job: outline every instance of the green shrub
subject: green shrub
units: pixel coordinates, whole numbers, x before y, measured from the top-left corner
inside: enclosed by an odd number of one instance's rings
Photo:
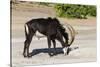
[[[57,16],[62,17],[76,18],[87,18],[87,16],[96,16],[96,7],[95,6],[83,5],[67,4],[55,4],[54,6],[56,13]]]
[[[48,6],[49,4],[50,3],[40,2],[39,1],[39,5],[41,5]]]

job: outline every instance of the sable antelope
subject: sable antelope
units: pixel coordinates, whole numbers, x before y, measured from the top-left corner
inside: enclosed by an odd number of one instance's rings
[[[68,51],[69,46],[73,43],[75,37],[74,32],[75,32],[73,28],[71,27],[73,26],[68,25],[67,27],[69,30],[71,34],[71,40],[69,43],[69,37],[67,32],[65,32],[65,28],[61,25],[57,18],[53,18],[47,17],[49,18],[43,18],[33,19],[27,22],[27,24],[26,22],[24,26],[25,28],[25,35],[26,39],[24,43],[24,47],[23,56],[26,57],[31,57],[32,56],[30,52],[29,54],[29,47],[32,40],[32,37],[35,35],[36,31],[37,31],[46,36],[47,38],[49,53],[48,51],[49,56],[53,56],[51,54],[50,47],[51,49],[51,42],[53,42],[54,50],[55,48],[54,55],[56,55],[56,48],[55,50],[56,46],[56,42],[55,39],[57,39],[61,44],[63,48],[64,54],[68,53],[66,54],[68,54],[69,50]],[[63,37],[65,39],[65,43],[63,39]]]

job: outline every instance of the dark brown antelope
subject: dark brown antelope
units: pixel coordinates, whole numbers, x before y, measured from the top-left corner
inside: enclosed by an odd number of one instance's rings
[[[47,38],[49,53],[48,51],[49,56],[53,56],[51,54],[50,47],[51,49],[51,42],[53,42],[53,45],[55,50],[53,55],[56,55],[56,40],[55,42],[56,38],[61,44],[63,48],[64,54],[68,54],[69,52],[69,48],[68,50],[69,46],[73,43],[75,37],[75,33],[73,32],[75,32],[73,28],[71,27],[73,26],[68,25],[67,27],[69,30],[71,35],[71,39],[69,42],[69,36],[67,32],[66,33],[65,29],[60,23],[57,18],[53,18],[47,17],[49,18],[43,18],[33,19],[29,21],[26,23],[25,24],[25,35],[26,39],[24,43],[24,47],[23,56],[26,57],[31,57],[32,56],[30,52],[29,54],[29,47],[32,40],[32,37],[35,35],[36,31],[37,31],[42,34],[46,36]],[[63,39],[63,37],[65,39],[65,43]]]

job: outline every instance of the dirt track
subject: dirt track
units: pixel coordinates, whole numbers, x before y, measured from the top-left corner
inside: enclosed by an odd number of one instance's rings
[[[33,37],[33,40],[30,47],[30,53],[32,50],[34,54],[35,51],[34,57],[33,55],[32,58],[28,59],[30,58],[24,58],[22,54],[23,50],[23,48],[24,44],[23,44],[25,39],[24,34],[24,23],[29,20],[33,18],[47,17],[51,16],[49,17],[55,17],[55,16],[54,12],[53,14],[51,9],[47,10],[46,8],[42,9],[36,8],[35,7],[31,10],[27,9],[23,9],[23,11],[21,7],[21,9],[14,9],[12,15],[12,62],[13,66],[20,65],[30,65],[45,64],[49,64],[64,63],[68,63],[81,62],[96,61],[96,18],[92,17],[91,17],[87,19],[69,19],[59,18],[60,22],[64,24],[68,23],[72,25],[78,33],[76,36],[75,40],[71,47],[72,48],[74,48],[74,50],[73,50],[68,54],[70,55],[65,56],[60,52],[62,52],[61,45],[58,41],[57,44],[58,49],[57,47],[57,49],[60,53],[56,56],[50,58],[47,53],[48,53],[47,45],[47,41],[46,38],[43,38],[39,40],[35,37]]]

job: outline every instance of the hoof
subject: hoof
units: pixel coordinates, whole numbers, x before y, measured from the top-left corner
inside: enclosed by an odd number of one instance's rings
[[[25,59],[27,56],[24,56]]]
[[[31,58],[32,58],[32,55],[30,54],[26,57]]]
[[[27,57],[27,55],[25,54],[22,55],[25,57]]]
[[[57,52],[56,51],[52,54],[56,56],[57,54]]]
[[[57,54],[56,53],[52,54],[56,56]]]
[[[52,55],[54,54],[49,54],[50,57],[54,56]]]

